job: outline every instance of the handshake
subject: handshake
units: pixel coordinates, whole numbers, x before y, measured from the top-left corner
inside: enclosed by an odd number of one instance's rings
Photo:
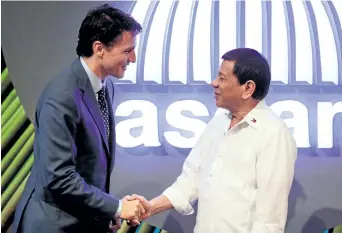
[[[145,220],[146,218],[150,217],[151,213],[151,209],[152,207],[150,202],[143,197],[135,194],[131,195],[128,195],[124,197],[121,201],[122,201],[122,208],[120,216],[121,219],[125,219],[126,220],[132,225],[139,225],[141,220]]]
[[[147,200],[143,197],[135,194],[131,195],[128,195],[124,197],[121,201],[122,202],[122,206],[121,213],[119,218],[127,220],[127,222],[130,226],[134,226],[139,225],[141,220],[144,220],[151,216],[152,206],[151,202]]]
[[[111,231],[120,229],[120,223],[121,223],[120,219],[125,219],[130,226],[135,226],[139,225],[141,220],[144,220],[155,214],[157,214],[163,211],[173,208],[173,205],[165,195],[161,195],[149,201],[143,197],[135,194],[126,196],[121,200],[122,206],[120,216],[115,218],[116,225],[113,225],[113,221],[110,225],[110,229]]]

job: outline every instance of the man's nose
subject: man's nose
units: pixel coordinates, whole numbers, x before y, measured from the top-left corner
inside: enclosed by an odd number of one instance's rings
[[[213,88],[217,88],[218,87],[217,80],[218,79],[214,79],[211,84]]]
[[[134,63],[136,62],[136,55],[134,49],[131,53],[129,58],[129,62]]]

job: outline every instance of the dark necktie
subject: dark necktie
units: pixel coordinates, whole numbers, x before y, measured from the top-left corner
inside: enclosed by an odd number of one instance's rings
[[[98,96],[98,101],[103,119],[104,124],[106,132],[107,139],[109,139],[109,114],[108,105],[105,96],[105,86],[102,86],[101,90],[97,92]]]

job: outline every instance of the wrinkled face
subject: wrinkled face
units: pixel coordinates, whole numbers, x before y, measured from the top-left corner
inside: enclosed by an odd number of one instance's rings
[[[243,99],[244,98],[245,86],[240,84],[237,77],[233,73],[235,62],[231,61],[223,60],[219,68],[218,75],[216,79],[212,83],[214,91],[216,102],[217,107],[227,109],[231,111],[237,106],[239,106]]]
[[[126,70],[129,63],[135,63],[136,59],[136,55],[134,50],[136,45],[136,39],[132,32],[124,31],[120,39],[111,46],[109,47],[104,47],[102,56],[101,63],[103,70],[106,75],[111,75],[115,77],[120,79],[124,77],[125,70]]]

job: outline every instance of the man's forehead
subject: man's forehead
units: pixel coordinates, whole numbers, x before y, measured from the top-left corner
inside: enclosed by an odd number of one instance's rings
[[[223,74],[231,74],[233,71],[235,63],[235,61],[223,60],[221,63],[221,64],[219,68],[219,72]]]
[[[117,39],[116,44],[119,45],[124,45],[135,46],[136,44],[136,37],[132,32],[128,31],[124,31]]]

